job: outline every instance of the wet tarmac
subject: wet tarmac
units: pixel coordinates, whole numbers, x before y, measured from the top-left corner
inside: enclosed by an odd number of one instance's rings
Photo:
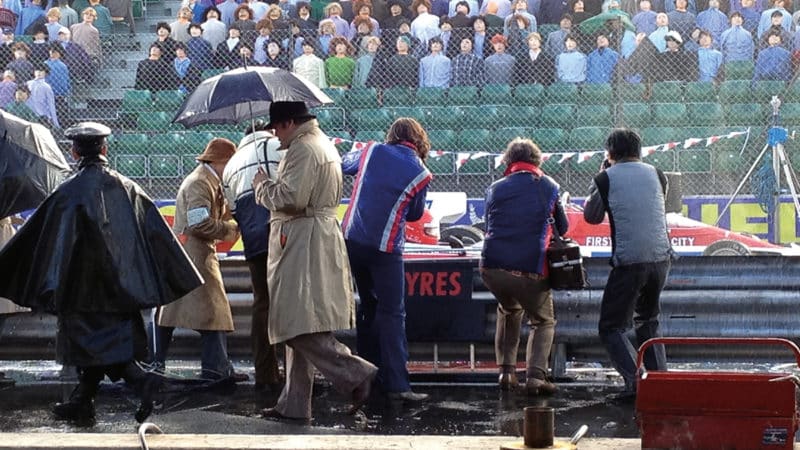
[[[430,394],[430,400],[416,405],[390,401],[375,393],[361,413],[351,417],[346,414],[347,399],[335,392],[324,379],[317,379],[313,403],[314,419],[310,427],[264,420],[258,413],[260,409],[274,405],[278,392],[256,393],[252,382],[234,386],[210,388],[194,386],[177,379],[191,372],[191,363],[181,369],[173,369],[172,374],[176,379],[161,390],[156,410],[148,421],[156,423],[167,433],[280,434],[351,434],[454,435],[521,436],[523,408],[527,406],[554,406],[556,413],[556,436],[569,436],[583,424],[589,425],[588,437],[638,437],[632,402],[614,400],[620,387],[615,374],[601,368],[569,372],[577,381],[559,383],[559,392],[551,398],[529,397],[522,392],[501,392],[492,381],[494,374],[473,374],[472,379],[486,382],[468,383],[438,382],[414,383],[413,390]],[[0,363],[0,369],[8,372],[19,381],[16,386],[0,390],[0,432],[76,432],[121,433],[131,432],[137,426],[132,416],[138,401],[132,391],[122,383],[104,383],[96,401],[97,419],[95,423],[81,426],[54,420],[50,411],[52,404],[68,395],[74,384],[57,381],[58,365],[37,362],[15,363],[12,370]]]

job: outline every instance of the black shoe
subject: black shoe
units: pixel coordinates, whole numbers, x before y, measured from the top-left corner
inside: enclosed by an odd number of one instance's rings
[[[261,416],[267,419],[277,421],[296,424],[308,425],[312,422],[310,418],[301,418],[291,417],[285,416],[278,411],[274,408],[265,408],[261,410]]]
[[[62,403],[57,403],[52,410],[58,419],[80,421],[88,421],[94,419],[95,413],[94,401],[90,399],[88,400],[72,400]]]
[[[390,392],[385,395],[391,400],[397,400],[409,402],[419,402],[426,401],[429,397],[429,395],[424,393],[416,393],[410,390],[403,392]]]

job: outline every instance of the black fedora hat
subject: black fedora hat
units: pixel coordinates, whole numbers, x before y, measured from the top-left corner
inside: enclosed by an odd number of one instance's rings
[[[305,102],[299,101],[280,101],[278,102],[272,102],[270,106],[269,113],[270,122],[265,126],[269,129],[274,128],[275,124],[291,120],[300,119],[312,119],[317,117],[309,112]]]

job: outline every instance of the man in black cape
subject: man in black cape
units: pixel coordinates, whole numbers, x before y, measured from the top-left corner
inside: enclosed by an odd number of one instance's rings
[[[141,311],[175,301],[204,282],[152,201],[137,184],[108,168],[106,137],[111,131],[104,125],[88,122],[77,125],[65,131],[66,137],[73,140],[72,154],[77,163],[77,173],[60,185],[43,203],[0,253],[0,295],[22,306],[58,315],[57,359],[61,364],[78,366],[79,383],[67,402],[56,404],[53,410],[57,418],[84,421],[94,418],[94,399],[100,382],[106,375],[113,380],[124,378],[138,388],[143,401],[135,417],[140,423],[153,411],[149,393],[156,384],[155,375],[148,375],[135,363],[148,357],[147,337]]]

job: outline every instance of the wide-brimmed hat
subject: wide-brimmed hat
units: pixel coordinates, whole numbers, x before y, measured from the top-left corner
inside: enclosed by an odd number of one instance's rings
[[[312,119],[317,117],[310,113],[305,103],[301,101],[281,101],[279,102],[272,102],[270,106],[269,113],[270,122],[267,124],[267,128],[274,128],[275,124],[291,120],[300,119]]]
[[[222,162],[224,163],[231,159],[236,150],[236,145],[230,140],[223,138],[213,138],[207,145],[203,153],[196,158],[198,161],[205,162]]]
[[[680,34],[676,31],[672,30],[667,32],[664,37],[665,41],[668,40],[673,40],[673,41],[678,43],[679,44],[683,44],[683,40]]]

